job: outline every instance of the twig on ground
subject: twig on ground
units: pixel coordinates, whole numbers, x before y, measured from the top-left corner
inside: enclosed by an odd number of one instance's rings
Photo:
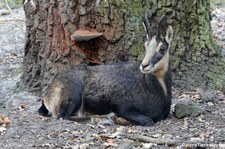
[[[19,20],[17,21],[24,20],[19,18],[18,18],[12,10],[9,5],[7,0],[5,0],[5,3],[7,8],[14,19],[15,20]],[[21,26],[16,22],[16,24],[19,28]]]
[[[0,20],[0,22],[4,22],[2,23],[13,21],[27,21],[24,19],[8,19],[4,20]]]
[[[11,15],[13,15],[14,18],[18,18],[16,16],[10,7],[7,0],[5,0],[5,3],[8,10],[10,11]]]
[[[220,128],[225,128],[225,125],[215,125],[215,127]]]
[[[132,140],[135,140],[143,142],[154,143],[158,145],[172,145],[187,144],[204,144],[209,142],[199,141],[192,141],[184,140],[186,141],[182,140],[176,140],[168,139],[154,138],[146,136],[145,136],[138,134],[121,134],[124,136]]]

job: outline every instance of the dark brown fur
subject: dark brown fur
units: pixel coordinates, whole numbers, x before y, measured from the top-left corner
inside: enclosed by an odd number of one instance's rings
[[[39,109],[39,114],[46,115],[50,112],[54,117],[68,119],[72,116],[83,117],[85,111],[91,112],[100,115],[104,115],[112,112],[121,117],[134,124],[146,126],[154,125],[154,123],[167,117],[170,111],[171,101],[171,80],[169,60],[169,49],[173,31],[172,27],[168,27],[166,33],[165,39],[160,39],[155,36],[148,40],[145,44],[146,53],[141,65],[137,63],[123,63],[111,65],[91,66],[82,65],[76,66],[72,66],[63,71],[58,75],[49,88],[47,94],[43,99],[42,105]]]

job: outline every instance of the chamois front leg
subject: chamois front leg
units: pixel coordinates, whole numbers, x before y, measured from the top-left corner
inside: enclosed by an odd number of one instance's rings
[[[134,124],[144,126],[150,126],[154,125],[154,121],[150,118],[137,111],[132,110],[128,109],[130,110],[125,110],[117,111],[118,116],[120,116]]]

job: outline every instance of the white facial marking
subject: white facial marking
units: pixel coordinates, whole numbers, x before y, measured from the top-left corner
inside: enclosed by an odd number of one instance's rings
[[[145,56],[141,64],[144,66],[148,65],[149,63],[149,62],[154,54],[155,48],[156,50],[157,43],[155,37],[156,39],[155,35],[150,42],[145,42],[144,47],[145,45],[145,49],[146,51]]]

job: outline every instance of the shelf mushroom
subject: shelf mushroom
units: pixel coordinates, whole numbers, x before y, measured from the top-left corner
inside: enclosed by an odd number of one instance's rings
[[[71,36],[71,39],[77,41],[87,41],[92,39],[97,38],[103,35],[103,33],[95,31],[91,31],[82,29],[80,29],[76,30]]]

